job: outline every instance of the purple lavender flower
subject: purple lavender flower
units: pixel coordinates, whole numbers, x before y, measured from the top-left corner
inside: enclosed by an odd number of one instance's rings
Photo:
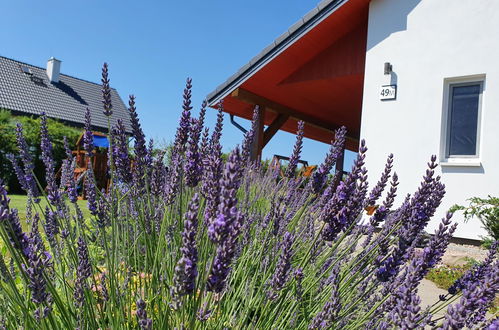
[[[13,154],[7,154],[7,157],[11,163],[13,167],[14,172],[22,189],[27,192],[29,193],[29,191],[30,187],[28,185],[26,181],[26,178],[24,174],[22,169],[20,167],[18,161]]]
[[[182,246],[180,250],[182,255],[175,269],[177,273],[175,277],[176,281],[174,291],[175,296],[179,296],[193,293],[195,286],[195,280],[197,276],[197,267],[198,255],[196,243],[196,239],[198,223],[197,217],[199,204],[199,198],[197,194],[195,194],[190,202],[188,210],[185,215],[184,228],[182,234]]]
[[[175,200],[176,195],[180,184],[181,156],[179,153],[174,153],[169,167],[167,172],[167,176],[168,180],[165,184],[164,192],[165,198],[165,204],[168,205],[172,204]]]
[[[390,188],[384,201],[383,200],[383,205],[376,209],[375,213],[370,219],[371,227],[375,227],[386,218],[390,209],[393,205],[394,200],[396,196],[397,188],[398,184],[398,177],[395,172],[392,177],[392,181],[390,183]]]
[[[237,212],[236,208],[237,200],[236,194],[240,184],[240,156],[239,149],[237,146],[230,155],[228,161],[226,162],[221,183],[221,190],[220,203],[218,207],[218,214],[215,220],[211,222],[208,228],[208,236],[213,242],[220,243],[229,235],[233,224],[237,217]]]
[[[41,145],[42,159],[45,166],[45,172],[47,185],[48,199],[55,206],[60,200],[60,194],[57,185],[55,177],[55,163],[53,157],[52,148],[52,144],[49,137],[48,131],[47,118],[45,114],[46,113],[42,113],[41,120]]]
[[[101,229],[105,228],[109,223],[110,222],[109,215],[111,213],[110,206],[111,203],[110,198],[110,194],[106,194],[103,188],[102,192],[102,195],[97,202],[97,226],[100,230]]]
[[[460,290],[462,290],[474,282],[481,281],[486,274],[487,270],[494,261],[497,254],[497,250],[499,245],[499,241],[497,239],[491,246],[487,255],[486,259],[481,263],[473,267],[467,271],[462,277],[457,280],[449,287],[448,292],[453,295],[457,293]]]
[[[339,297],[338,286],[338,269],[332,272],[330,280],[331,285],[332,285],[330,298],[325,304],[322,309],[314,318],[309,326],[309,329],[326,329],[330,328],[342,307]]]
[[[146,145],[146,141],[145,136],[141,127],[136,109],[135,102],[135,96],[130,94],[129,99],[129,105],[130,121],[132,129],[132,134],[134,138],[134,152],[136,164],[135,165],[135,169],[133,172],[134,180],[138,186],[142,185],[143,176],[145,175],[148,164],[147,160],[148,158],[148,153]]]
[[[4,261],[3,255],[0,254],[0,278],[5,282],[7,282],[10,278],[10,274],[6,264],[5,263],[5,259]]]
[[[40,305],[48,301],[49,299],[49,295],[46,288],[47,284],[44,275],[45,269],[51,265],[51,256],[45,250],[43,246],[43,241],[42,241],[38,231],[38,224],[34,223],[32,232],[30,236],[27,257],[27,264],[23,265],[23,269],[27,276],[28,280],[28,285],[27,285],[31,292],[31,299],[35,304]],[[38,312],[35,316],[41,317],[43,314]]]
[[[335,138],[331,145],[330,149],[325,159],[317,171],[315,171],[312,177],[311,183],[314,192],[317,193],[322,189],[329,173],[342,153],[343,153],[347,131],[345,125],[335,131]]]
[[[76,203],[77,201],[78,195],[75,178],[76,161],[75,160],[66,137],[64,135],[63,139],[63,143],[66,155],[66,159],[63,160],[61,171],[61,177],[59,187],[60,191],[65,191],[71,203]]]
[[[20,222],[18,214],[16,209],[10,209],[9,206],[10,200],[7,195],[7,192],[4,185],[0,179],[0,225],[4,226],[8,236],[13,246],[24,254],[28,252],[29,239],[23,231]]]
[[[208,161],[205,165],[204,172],[204,176],[202,188],[201,192],[206,199],[206,205],[204,214],[205,222],[209,225],[216,216],[217,205],[219,204],[220,194],[220,190],[221,188],[219,183],[222,176],[223,164],[222,159],[214,153],[208,154]]]
[[[233,261],[237,248],[237,243],[240,232],[241,224],[243,216],[240,212],[237,212],[235,221],[232,223],[232,227],[229,234],[226,239],[219,244],[216,251],[216,255],[207,282],[207,290],[217,293],[222,292],[225,286],[227,278],[231,270],[230,266]]]
[[[221,292],[225,286],[225,282],[230,271],[230,265],[235,255],[237,248],[237,243],[242,224],[243,214],[236,209],[237,199],[236,195],[240,182],[240,168],[241,160],[238,147],[230,154],[230,155],[225,167],[222,184],[220,203],[218,210],[218,216],[215,221],[211,222],[208,229],[208,237],[218,244],[215,258],[208,278],[207,287],[208,291]]]
[[[211,148],[216,145],[220,144],[220,139],[222,134],[223,124],[223,117],[224,119],[223,110],[223,101],[220,101],[218,105],[218,110],[216,124],[210,140],[210,144]]]
[[[194,187],[198,184],[201,179],[202,172],[201,161],[198,145],[202,127],[197,119],[191,118],[190,129],[191,127],[191,132],[189,135],[189,141],[186,154],[185,173],[186,179],[186,185],[190,187]]]
[[[421,310],[419,306],[420,300],[417,294],[417,287],[429,270],[440,261],[456,228],[456,224],[451,225],[451,218],[452,214],[448,213],[443,219],[439,227],[421,254],[413,258],[402,274],[393,281],[392,286],[395,288],[393,294],[383,307],[382,311],[388,311],[391,322],[396,326],[400,328],[413,328],[418,324],[423,327],[429,320],[426,316],[421,314]],[[395,265],[396,270],[401,263]]]
[[[490,304],[494,299],[499,289],[499,262],[496,262],[491,265],[483,279],[480,281],[470,283],[469,286],[463,289],[462,297],[459,302],[448,307],[443,325],[443,329],[460,329],[466,326],[472,328],[479,322],[484,321],[485,314]]]
[[[138,299],[136,303],[137,310],[136,314],[137,316],[139,326],[141,330],[148,330],[152,329],[152,320],[147,316],[146,305],[145,301],[141,299]]]
[[[51,247],[55,249],[57,244],[56,236],[59,232],[59,226],[58,222],[56,218],[56,214],[53,212],[47,207],[46,206],[45,215],[45,222],[43,226],[46,234],[47,239]]]
[[[32,157],[29,151],[28,145],[24,137],[22,125],[19,123],[17,123],[16,128],[16,136],[17,146],[20,154],[24,169],[23,177],[22,181],[27,189],[28,194],[29,194],[34,198],[34,202],[37,203],[39,202],[38,195],[39,197],[39,192],[35,178],[33,173],[34,169],[34,165]]]
[[[88,107],[86,108],[85,117],[84,133],[83,138],[84,148],[87,153],[88,156],[91,157],[93,156],[94,145],[93,142],[93,134],[91,128],[91,117],[90,110]]]
[[[281,244],[281,253],[278,260],[277,264],[276,269],[271,279],[270,285],[272,291],[269,298],[274,299],[277,297],[277,293],[283,288],[287,280],[288,276],[291,266],[291,261],[293,254],[292,247],[294,240],[294,236],[288,232],[286,232],[283,237]]]
[[[74,296],[76,307],[80,308],[83,306],[85,297],[84,293],[87,288],[87,284],[86,280],[92,275],[92,269],[89,257],[88,248],[86,243],[82,237],[80,236],[77,243],[77,247],[78,265],[76,271],[76,279],[74,291]]]
[[[499,316],[494,319],[490,321],[490,324],[488,324],[486,330],[499,330]]]
[[[293,273],[293,275],[296,281],[296,299],[297,301],[301,301],[303,296],[303,292],[302,281],[304,277],[303,271],[302,268],[297,268]]]
[[[350,173],[345,180],[340,182],[332,198],[326,204],[321,211],[320,219],[326,223],[322,233],[323,238],[327,241],[331,241],[343,230],[348,228],[357,217],[362,208],[363,203],[363,199],[366,193],[367,185],[366,181],[367,177],[365,168],[363,168],[365,156],[367,148],[363,139],[359,149],[359,153]]]
[[[184,154],[186,148],[186,144],[188,139],[190,123],[191,111],[192,110],[191,101],[192,91],[191,93],[192,85],[192,78],[187,78],[186,82],[186,86],[183,93],[183,109],[180,120],[177,130],[175,138],[174,147],[174,153]]]
[[[98,210],[97,203],[96,190],[95,183],[95,179],[93,171],[92,165],[89,158],[88,163],[88,168],[86,172],[86,175],[84,183],[85,183],[85,191],[87,199],[87,205],[89,210],[92,215],[97,215]]]
[[[390,175],[393,165],[393,154],[390,154],[387,159],[384,170],[381,176],[381,177],[375,186],[372,190],[369,196],[366,201],[366,206],[373,206],[380,197],[384,190],[390,177]]]
[[[112,158],[114,162],[115,171],[119,180],[125,183],[131,183],[132,179],[132,173],[130,164],[130,160],[128,150],[128,138],[126,135],[126,129],[121,119],[118,119],[116,127],[113,128],[113,137],[114,139],[112,147],[113,147],[113,156]]]
[[[108,117],[112,115],[113,111],[112,112],[111,93],[111,89],[109,84],[108,73],[108,64],[104,62],[102,70],[102,80],[101,78],[102,86],[102,92],[103,102],[102,100],[104,110],[103,113]]]
[[[304,131],[304,125],[305,125],[304,121],[298,121],[298,128],[295,145],[289,161],[288,167],[286,171],[285,176],[289,178],[294,178],[297,166],[300,159],[300,156],[302,148]]]
[[[207,126],[203,131],[201,141],[199,148],[200,152],[200,156],[202,160],[202,163],[204,169],[205,163],[203,162],[207,157],[208,153],[209,141],[209,129]]]
[[[242,160],[245,165],[250,159],[252,146],[254,142],[257,126],[259,118],[259,106],[255,106],[253,113],[251,129],[245,134],[243,143],[241,148]]]
[[[164,159],[165,152],[160,152],[154,160],[153,159],[151,174],[151,193],[156,196],[160,195],[164,188],[166,177],[167,169],[163,162],[163,157]]]

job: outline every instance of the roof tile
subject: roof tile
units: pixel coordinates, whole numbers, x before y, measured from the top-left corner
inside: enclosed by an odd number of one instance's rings
[[[45,68],[38,67],[0,56],[0,107],[14,111],[34,115],[40,115],[43,111],[49,117],[76,124],[80,126],[84,124],[86,107],[90,109],[92,117],[92,125],[106,132],[108,126],[107,119],[102,110],[101,85],[70,76],[61,74],[58,83],[51,83],[46,74]],[[111,89],[111,99],[113,107],[113,114],[111,120],[113,126],[118,119],[122,119],[129,134],[131,130],[129,112],[116,90]],[[25,66],[31,69],[32,76],[26,74],[21,71],[20,66]],[[33,80],[38,78],[42,83],[37,83]]]

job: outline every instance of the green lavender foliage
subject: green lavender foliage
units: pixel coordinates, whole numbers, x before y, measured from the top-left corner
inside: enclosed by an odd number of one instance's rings
[[[71,203],[65,194],[66,186],[60,187],[63,197],[59,203],[33,203],[27,231],[22,232],[16,210],[11,207],[5,190],[0,193],[0,239],[2,246],[0,265],[0,323],[8,329],[151,329],[296,329],[319,328],[352,329],[375,328],[380,325],[395,327],[390,306],[400,305],[396,292],[400,288],[415,285],[434,264],[448,237],[441,232],[440,247],[428,246],[419,260],[414,248],[425,226],[412,218],[426,219],[423,206],[432,211],[436,200],[430,198],[440,185],[438,178],[432,178],[434,165],[432,160],[421,189],[415,195],[415,212],[403,207],[392,207],[397,181],[393,180],[389,196],[376,215],[382,230],[375,230],[362,220],[367,216],[363,207],[367,196],[366,170],[362,168],[365,145],[353,169],[358,175],[315,194],[297,178],[278,178],[273,170],[241,158],[236,150],[217,166],[207,166],[221,154],[216,135],[210,142],[212,153],[203,154],[203,171],[222,169],[217,181],[204,187],[205,181],[217,175],[202,176],[204,181],[194,187],[186,186],[182,162],[193,161],[177,150],[186,150],[176,143],[172,148],[174,156],[165,164],[162,159],[166,152],[150,155],[144,148],[144,141],[135,144],[133,173],[140,162],[143,175],[134,175],[131,182],[118,181],[116,174],[116,155],[111,154],[109,192],[95,191],[97,198],[97,215],[84,217],[79,203]],[[433,313],[460,297],[458,293],[445,302],[437,302],[431,308],[418,311],[416,298],[414,322],[422,327],[428,323]],[[326,242],[321,235],[326,223],[321,220],[329,214],[335,216],[336,237]],[[182,134],[188,129],[190,100],[184,99]],[[224,274],[221,289],[211,290],[208,284],[220,280],[213,274]],[[133,123],[136,139],[140,138],[138,121]],[[392,281],[378,280],[380,271],[385,276],[392,276]],[[213,218],[205,216],[213,205],[216,209]],[[110,139],[112,151],[118,140]],[[183,97],[190,98],[189,87]],[[38,181],[45,201],[46,193]],[[424,184],[435,184],[431,190]],[[344,206],[333,212],[341,202]]]
[[[473,197],[469,199],[469,205],[465,206],[459,205],[454,205],[451,209],[451,211],[463,211],[464,219],[468,221],[473,218],[477,218],[481,222],[489,237],[484,239],[486,241],[495,240],[499,240],[499,197],[494,197],[489,195],[487,198]]]

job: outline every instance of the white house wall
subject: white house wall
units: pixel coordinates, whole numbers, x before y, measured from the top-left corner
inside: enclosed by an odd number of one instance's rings
[[[368,148],[367,165],[370,172],[370,181],[374,182],[382,171],[387,154],[391,152],[395,157],[395,169],[400,178],[399,193],[399,203],[406,193],[413,193],[417,188],[425,171],[426,164],[433,153],[441,158],[442,122],[446,102],[445,79],[472,76],[485,77],[481,108],[480,158],[478,166],[441,166],[437,170],[446,186],[447,194],[435,217],[428,227],[428,232],[433,232],[448,208],[457,203],[466,204],[466,199],[473,196],[499,195],[499,1],[483,0],[373,0],[370,5],[361,135],[367,142]],[[453,216],[460,223],[454,236],[477,239],[485,233],[477,219],[464,224],[461,214]],[[381,101],[379,97],[380,87],[392,83],[397,83],[397,100]],[[388,76],[382,74],[385,61],[393,65],[393,74]]]

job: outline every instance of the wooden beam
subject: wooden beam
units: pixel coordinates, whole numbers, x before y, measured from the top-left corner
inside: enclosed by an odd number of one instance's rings
[[[283,125],[288,119],[290,115],[282,114],[278,114],[274,120],[272,122],[267,128],[264,133],[263,142],[263,146],[261,147],[265,147],[266,145],[276,133]]]
[[[322,120],[316,118],[299,112],[295,110],[255,94],[249,91],[242,88],[238,88],[232,92],[231,96],[247,103],[255,105],[265,106],[267,110],[280,114],[284,114],[296,120],[303,120],[309,125],[325,130],[329,132],[333,132],[341,126],[333,125],[326,123]],[[358,139],[351,137],[346,136],[348,140],[358,145]]]

